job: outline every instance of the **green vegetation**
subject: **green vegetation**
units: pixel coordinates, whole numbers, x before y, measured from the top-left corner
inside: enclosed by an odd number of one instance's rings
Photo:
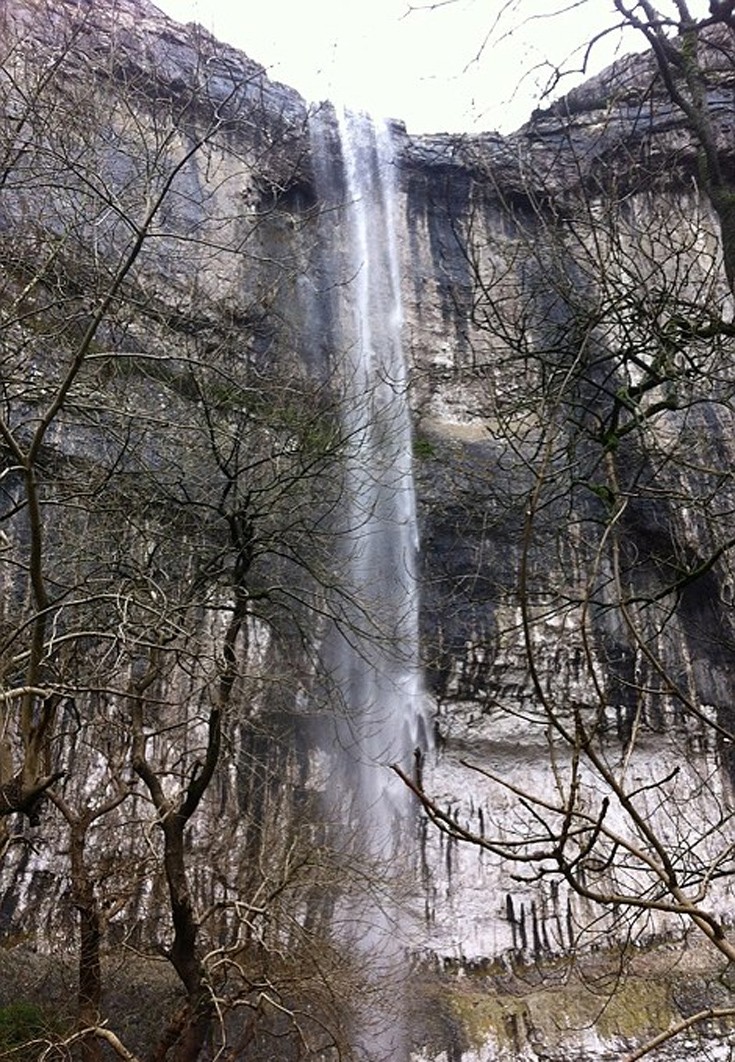
[[[0,1051],[2,1055],[22,1059],[29,1059],[37,1057],[37,1042],[34,1047],[33,1041],[46,1040],[53,1031],[53,1023],[42,1007],[32,1002],[21,1001],[0,1007]]]
[[[413,449],[414,457],[418,460],[427,460],[437,456],[435,444],[425,436],[420,436],[416,435],[413,440]]]

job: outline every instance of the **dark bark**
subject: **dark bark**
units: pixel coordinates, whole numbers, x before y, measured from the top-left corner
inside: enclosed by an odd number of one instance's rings
[[[637,17],[622,0],[615,0],[615,6],[626,22],[641,32],[648,42],[670,100],[684,115],[699,150],[699,180],[701,188],[714,209],[719,224],[724,268],[730,290],[735,294],[735,187],[727,167],[721,159],[715,122],[708,98],[706,80],[700,54],[700,33],[712,20],[699,23],[682,19],[679,39],[673,41],[667,37],[662,21],[649,0],[642,0],[643,17]],[[716,15],[714,20],[723,22],[733,30],[730,19]],[[735,44],[735,35],[730,43]]]
[[[70,856],[72,888],[72,899],[79,917],[80,948],[78,958],[78,1012],[77,1019],[80,1032],[99,1025],[102,990],[102,979],[100,953],[102,935],[100,915],[94,887],[85,863],[85,852],[87,833],[92,817],[88,814],[71,820]],[[81,1062],[100,1062],[102,1055],[101,1045],[93,1034],[81,1041]]]
[[[204,765],[190,780],[179,807],[173,807],[166,799],[159,781],[143,754],[135,755],[134,768],[148,788],[159,811],[164,841],[164,866],[169,895],[174,937],[168,956],[186,992],[187,1000],[184,1012],[173,1019],[151,1056],[157,1062],[168,1059],[172,1062],[196,1062],[207,1040],[215,1014],[215,1010],[204,967],[197,948],[198,926],[186,873],[185,832],[187,823],[196,810],[209,783],[219,758],[221,725],[219,708],[213,708],[210,714],[208,746]]]
[[[78,1020],[81,1029],[92,1028],[99,1024],[100,1015],[102,978],[100,960],[101,931],[99,915],[93,900],[89,905],[79,909],[80,927]],[[95,1035],[82,1041],[82,1062],[98,1062],[102,1057],[101,1046]]]
[[[187,996],[186,1007],[172,1019],[151,1056],[151,1062],[162,1062],[166,1058],[172,1062],[196,1062],[204,1047],[215,1016],[215,1010],[204,967],[199,958],[197,948],[198,925],[192,903],[186,874],[184,834],[188,817],[180,811],[173,811],[163,820],[164,846],[164,862],[169,892],[174,935],[174,939],[168,955],[185,989]]]
[[[240,581],[235,581],[235,605],[224,637],[217,701],[209,713],[207,747],[204,762],[193,771],[177,802],[166,796],[160,780],[146,756],[141,702],[137,703],[134,715],[133,768],[147,787],[159,815],[164,839],[164,866],[169,895],[174,938],[168,956],[186,992],[186,1008],[173,1018],[151,1055],[151,1062],[196,1062],[209,1036],[216,1012],[205,968],[198,950],[198,924],[190,892],[186,868],[185,835],[188,822],[195,813],[211,781],[219,761],[221,746],[222,713],[230,701],[238,670],[236,648],[245,625],[248,601],[247,591]],[[231,526],[233,545],[236,550],[235,571],[239,580],[243,580],[252,556],[241,522]]]
[[[32,826],[39,825],[39,809],[45,793],[54,783],[64,776],[65,771],[57,771],[50,775],[39,779],[31,785],[24,784],[22,773],[18,774],[8,781],[0,785],[0,817],[20,812],[27,816]]]

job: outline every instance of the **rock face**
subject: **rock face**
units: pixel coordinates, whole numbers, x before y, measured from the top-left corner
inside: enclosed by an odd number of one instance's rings
[[[700,843],[718,817],[731,798],[729,676],[733,641],[728,594],[730,563],[714,543],[729,541],[721,509],[702,504],[704,483],[682,457],[685,449],[703,471],[712,439],[732,436],[728,391],[710,387],[721,352],[690,349],[690,370],[646,376],[668,346],[659,340],[681,307],[699,315],[703,298],[727,316],[730,297],[717,274],[716,238],[709,213],[690,186],[698,161],[684,128],[645,61],[635,60],[607,73],[506,140],[489,137],[468,143],[427,139],[406,148],[407,243],[415,296],[411,314],[420,448],[419,493],[424,505],[424,605],[428,673],[437,702],[441,752],[428,789],[459,823],[502,850],[504,838],[524,835],[518,804],[532,802],[544,825],[534,835],[539,846],[554,827],[535,800],[566,799],[573,786],[572,740],[556,749],[555,727],[593,711],[604,734],[605,757],[620,762],[648,822],[660,797],[687,826],[667,836],[703,866],[719,859],[720,847]],[[564,883],[509,871],[492,850],[469,850],[449,840],[434,865],[433,947],[482,966],[483,957],[504,952],[540,955],[575,950],[593,924],[600,944],[615,934],[616,921],[567,893]],[[723,87],[710,85],[723,155],[732,151]],[[622,429],[614,408],[630,387],[642,431]],[[648,915],[644,938],[672,931],[671,924]],[[732,453],[718,442],[717,470],[731,467]],[[624,875],[595,893],[626,894]],[[700,723],[703,715],[722,725],[722,740]],[[441,308],[442,326],[425,311],[433,303]],[[706,775],[715,785],[703,801],[701,783]],[[608,505],[617,506],[613,546]],[[727,892],[710,898],[724,912]],[[723,631],[722,639],[707,640],[706,629]],[[564,223],[575,231],[570,241],[561,234]],[[640,878],[633,890],[650,896]],[[591,242],[606,228],[601,247]]]
[[[682,936],[681,921],[656,885],[660,838],[682,878],[683,904],[706,886],[706,910],[727,921],[735,647],[731,538],[733,443],[730,296],[721,273],[716,224],[696,188],[697,151],[647,58],[627,59],[533,119],[513,137],[411,137],[394,125],[398,236],[421,541],[421,642],[437,745],[424,764],[423,789],[452,824],[489,843],[484,850],[431,830],[421,834],[422,879],[410,901],[425,912],[417,948],[426,964],[444,969],[445,1028],[428,1032],[422,1058],[546,1057],[611,1058],[688,1010],[690,999],[667,969],[639,1021],[601,1028],[583,1007],[567,1016],[589,1028],[554,1041],[548,1001],[519,1004],[523,968],[621,945],[632,932],[640,945]],[[99,327],[72,411],[47,435],[48,466],[83,461],[107,439],[108,422],[83,411],[109,401],[162,424],[136,450],[150,478],[167,460],[171,424],[191,432],[191,464],[171,474],[170,498],[183,478],[228,484],[222,449],[195,468],[202,437],[190,425],[204,394],[195,371],[144,369],[159,351],[228,376],[227,416],[236,422],[230,382],[243,380],[236,434],[252,440],[247,498],[261,497],[268,538],[250,568],[249,599],[268,601],[252,616],[249,651],[258,662],[249,703],[261,723],[231,719],[229,760],[194,841],[212,860],[267,848],[288,805],[308,805],[321,785],[314,713],[301,710],[305,689],[313,696],[321,598],[301,572],[329,571],[329,545],[319,529],[340,499],[330,463],[300,496],[281,501],[284,480],[256,479],[264,455],[281,470],[324,438],[338,335],[326,296],[324,233],[331,223],[319,200],[307,110],[297,93],[269,82],[261,68],[196,27],[178,27],[141,0],[91,6],[11,1],[2,11],[8,38],[19,42],[5,64],[18,77],[59,60],[78,130],[43,125],[53,110],[6,114],[3,136],[7,171],[0,217],[4,290],[17,300],[41,246],[69,273],[72,243],[77,257],[68,303],[83,332],[95,312],[93,276],[111,275],[143,224],[136,213],[142,180],[161,191],[160,173],[180,162],[170,199],[130,273],[126,304]],[[9,932],[18,930],[16,910],[42,918],[47,932],[69,934],[69,917],[47,914],[66,888],[51,846],[6,861],[2,911]],[[48,391],[61,384],[66,338],[49,354],[51,329],[29,340],[19,315],[23,380],[7,372],[8,424],[21,440],[34,431]],[[733,164],[731,65],[717,40],[705,63],[724,165]],[[583,792],[587,831],[570,863],[576,892],[554,861],[559,813]],[[205,499],[181,535],[215,541],[204,572],[218,571],[227,538],[243,528],[225,507],[207,528]],[[547,852],[529,871],[506,858],[515,843]],[[109,351],[135,364],[132,378],[109,387]],[[145,914],[158,902],[141,881],[126,910]],[[10,459],[5,497],[12,533],[18,474]],[[19,169],[26,126],[40,139],[40,153]],[[49,201],[40,158],[53,157],[59,192]],[[318,144],[338,172],[339,144],[335,127]],[[307,393],[319,410],[306,429],[293,410]],[[217,620],[198,618],[197,637],[217,643]],[[299,602],[279,628],[274,601],[296,596]],[[619,913],[621,894],[644,900],[632,919]],[[68,725],[64,739],[74,764],[87,762]],[[294,524],[315,551],[299,566]],[[174,555],[161,558],[160,568],[188,576]],[[268,624],[280,631],[289,653],[262,634]],[[213,853],[211,822],[228,822]],[[598,765],[583,755],[593,733]],[[721,1004],[704,985],[702,1008]],[[333,245],[345,239],[335,211]],[[277,697],[262,676],[283,680]]]

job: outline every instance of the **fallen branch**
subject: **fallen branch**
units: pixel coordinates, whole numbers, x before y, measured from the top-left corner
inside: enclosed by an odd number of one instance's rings
[[[725,1008],[708,1008],[682,1020],[672,1027],[654,1038],[625,1058],[624,1062],[636,1062],[663,1044],[674,1038],[694,1025],[706,1021],[719,1018],[735,1017],[735,1006]]]
[[[93,1037],[103,1040],[110,1046],[117,1056],[125,1062],[140,1062],[139,1058],[125,1046],[113,1032],[103,1026],[91,1026],[78,1031],[62,1041],[62,1046],[68,1046]],[[49,1053],[58,1051],[59,1043],[49,1045],[40,1058],[39,1062],[43,1062],[48,1057],[54,1057]]]

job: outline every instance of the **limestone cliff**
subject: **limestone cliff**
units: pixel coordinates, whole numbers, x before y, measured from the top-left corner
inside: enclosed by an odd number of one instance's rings
[[[493,1038],[513,1057],[569,1057],[609,1058],[693,1006],[667,968],[637,1017],[607,1023],[572,1001],[557,969],[539,975],[534,964],[619,947],[631,933],[641,947],[682,936],[682,925],[649,882],[646,855],[617,862],[615,839],[599,839],[609,803],[592,768],[579,765],[584,733],[595,733],[601,763],[633,795],[640,820],[661,829],[690,892],[703,888],[717,924],[728,923],[735,637],[732,609],[733,426],[731,297],[723,275],[716,220],[698,189],[699,152],[648,57],[626,59],[532,119],[512,137],[410,137],[394,123],[399,247],[421,541],[421,650],[437,744],[424,763],[423,790],[460,826],[483,838],[534,839],[527,812],[584,789],[591,834],[570,863],[591,895],[570,888],[548,858],[528,874],[499,855],[422,831],[422,878],[407,902],[425,916],[412,939],[443,1015],[414,1041],[427,1058],[486,1058]],[[263,947],[293,919],[311,928],[327,923],[335,889],[305,862],[301,894],[290,878],[276,886],[295,898],[277,926],[254,928],[272,857],[290,853],[283,823],[303,815],[316,848],[315,793],[325,788],[318,646],[336,573],[326,527],[341,504],[334,370],[341,357],[329,289],[355,278],[328,274],[325,237],[342,247],[341,211],[320,201],[314,141],[304,100],[199,27],[178,27],[143,0],[87,4],[9,0],[3,7],[3,182],[0,205],[5,423],[4,547],[33,540],[21,512],[24,447],[46,415],[48,395],[63,392],[62,414],[44,436],[40,471],[73,506],[52,534],[54,599],[91,597],[113,566],[126,592],[97,604],[84,621],[117,625],[102,648],[96,625],[77,635],[78,655],[56,657],[43,678],[62,724],[53,754],[70,774],[59,801],[127,786],[127,690],[147,689],[152,644],[181,644],[169,678],[176,704],[145,722],[167,786],[187,785],[203,767],[203,690],[223,681],[222,613],[248,591],[247,674],[235,684],[241,710],[227,718],[225,761],[191,844],[220,875],[196,874],[201,904],[224,907],[244,879],[251,888],[246,941]],[[112,939],[149,947],[164,891],[150,848],[151,809],[139,795],[112,812],[91,842]],[[50,830],[38,844],[21,828],[10,836],[2,881],[2,918],[9,939],[34,937],[27,920],[36,918],[47,941],[73,934],[63,836]],[[732,63],[727,35],[711,35],[705,82],[724,167],[733,163]],[[22,686],[26,658],[17,641],[32,621],[20,561],[3,574],[6,689]],[[78,499],[104,492],[123,466],[128,479],[110,512],[136,514],[134,531],[95,521]],[[340,138],[327,116],[317,148],[339,194]],[[627,890],[647,899],[631,920],[593,897]],[[558,997],[521,1005],[524,971],[551,984]],[[548,1012],[558,1005],[588,1030],[556,1040]],[[148,545],[167,518],[176,532],[164,551]],[[61,621],[46,637],[49,655],[68,636]],[[105,854],[120,836],[126,872]],[[702,1008],[723,1001],[702,979]],[[144,208],[165,191],[153,228]],[[59,693],[71,673],[78,679],[79,697]],[[622,800],[610,831],[627,831]],[[70,392],[63,374],[84,353]]]

